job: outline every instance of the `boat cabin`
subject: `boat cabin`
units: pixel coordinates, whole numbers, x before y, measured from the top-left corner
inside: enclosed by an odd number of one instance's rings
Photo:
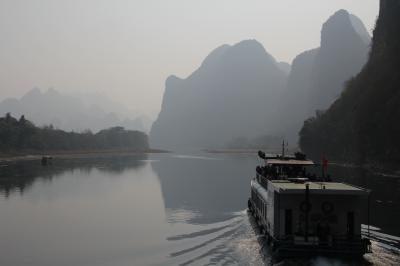
[[[265,165],[263,166],[258,166],[256,170],[257,174],[256,177],[258,182],[266,187],[267,185],[267,180],[289,180],[301,182],[308,180],[318,180],[322,181],[322,178],[318,178],[315,174],[310,174],[306,169],[311,166],[315,166],[314,162],[310,160],[301,159],[301,160],[290,157],[277,157],[275,158],[264,159]],[[323,179],[328,181],[328,178]]]

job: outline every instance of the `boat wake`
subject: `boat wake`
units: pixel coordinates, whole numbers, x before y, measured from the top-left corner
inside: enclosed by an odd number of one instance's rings
[[[204,225],[196,225],[197,230],[187,233],[167,237],[168,241],[173,242],[176,249],[169,252],[169,258],[172,265],[283,265],[304,265],[321,266],[362,265],[400,265],[400,238],[382,233],[379,228],[370,226],[370,239],[372,240],[373,254],[364,255],[363,260],[348,260],[340,258],[322,257],[323,256],[305,259],[286,259],[278,262],[274,262],[271,256],[271,252],[264,236],[260,232],[254,219],[245,210],[240,212],[232,214],[232,218],[221,222]],[[367,235],[367,227],[363,225],[363,234]]]
[[[365,256],[365,257],[371,264],[376,265],[400,265],[400,237],[387,234],[383,233],[380,228],[370,226],[369,231],[367,226],[363,224],[362,230],[362,234],[367,237],[369,237],[372,241],[372,247],[373,253]]]
[[[260,246],[249,223],[247,212],[234,213],[232,218],[225,221],[204,226],[199,226],[203,229],[194,232],[168,237],[167,240],[177,242],[184,248],[171,252],[169,255],[173,263],[177,265],[265,265],[259,252]]]

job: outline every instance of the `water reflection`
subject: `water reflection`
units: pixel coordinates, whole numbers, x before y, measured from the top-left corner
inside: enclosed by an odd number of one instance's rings
[[[166,238],[171,248],[167,265],[264,265],[263,260],[258,252],[260,247],[249,224],[246,210],[246,204],[249,193],[249,184],[257,160],[256,156],[240,155],[218,155],[198,154],[196,155],[172,155],[152,163],[152,167],[159,177],[168,222],[172,228],[177,228],[176,233],[172,233]]]
[[[246,200],[249,194],[249,183],[254,171],[255,157],[243,156],[231,156],[229,160],[225,160],[224,156],[215,157],[201,156],[178,156],[169,156],[157,162],[152,162],[152,167],[159,176],[166,210],[169,210],[171,221],[180,221],[184,220],[188,223],[197,224],[207,224],[214,223],[234,218],[236,213],[246,208]],[[182,213],[187,216],[178,215]]]
[[[9,198],[0,198],[0,208],[2,215],[0,222],[0,265],[32,265],[36,266],[59,265],[243,265],[269,265],[273,264],[268,245],[246,210],[246,202],[249,195],[249,183],[258,162],[256,155],[192,155],[154,154],[149,156],[145,155],[55,160],[52,166],[42,167],[39,162],[18,162],[0,168],[0,192]],[[346,261],[339,259],[315,258],[303,260],[285,260],[282,265],[383,265],[400,264],[397,247],[400,240],[397,233],[399,193],[399,179],[383,176],[357,168],[342,168],[334,166],[330,168],[331,175],[340,180],[373,189],[371,211],[373,215],[371,231],[373,242],[374,254],[367,256],[367,261]]]
[[[10,192],[9,198],[0,198],[1,217],[0,222],[0,265],[37,266],[50,266],[54,265],[69,266],[97,265],[101,266],[118,265],[162,265],[166,257],[163,249],[166,237],[165,216],[158,178],[146,161],[146,156],[135,156],[131,158],[102,158],[98,160],[82,160],[62,162],[54,161],[53,166],[43,169],[29,163],[25,171],[15,169],[14,176],[26,184],[23,196],[19,196],[10,185],[6,185]],[[9,172],[3,172],[3,179]],[[30,174],[28,169],[35,169]]]
[[[112,174],[118,174],[129,169],[135,169],[144,166],[148,157],[148,154],[139,154],[135,155],[103,156],[81,158],[53,159],[52,165],[42,166],[39,160],[23,161],[9,162],[0,164],[0,195],[7,198],[13,193],[18,193],[22,194],[38,180],[45,180],[50,181],[54,178],[66,172],[80,171],[85,174],[90,174],[94,169],[98,169],[104,172]]]

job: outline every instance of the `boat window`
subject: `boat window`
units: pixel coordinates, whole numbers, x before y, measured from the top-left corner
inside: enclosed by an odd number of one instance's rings
[[[263,208],[263,215],[265,218],[266,214],[266,205],[264,201]]]
[[[292,210],[290,209],[286,209],[285,212],[285,235],[291,235],[292,233]]]
[[[348,212],[347,215],[347,234],[349,238],[352,238],[354,234],[354,212]]]
[[[265,205],[263,200],[262,202],[262,215],[264,218],[265,212],[264,205]]]
[[[265,209],[265,213],[264,216],[266,220],[267,218],[267,205],[266,203],[264,207]]]

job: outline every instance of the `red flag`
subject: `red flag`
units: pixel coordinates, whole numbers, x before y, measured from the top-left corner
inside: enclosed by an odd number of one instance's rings
[[[328,165],[328,161],[324,155],[322,159],[322,164],[324,171],[327,171]]]

